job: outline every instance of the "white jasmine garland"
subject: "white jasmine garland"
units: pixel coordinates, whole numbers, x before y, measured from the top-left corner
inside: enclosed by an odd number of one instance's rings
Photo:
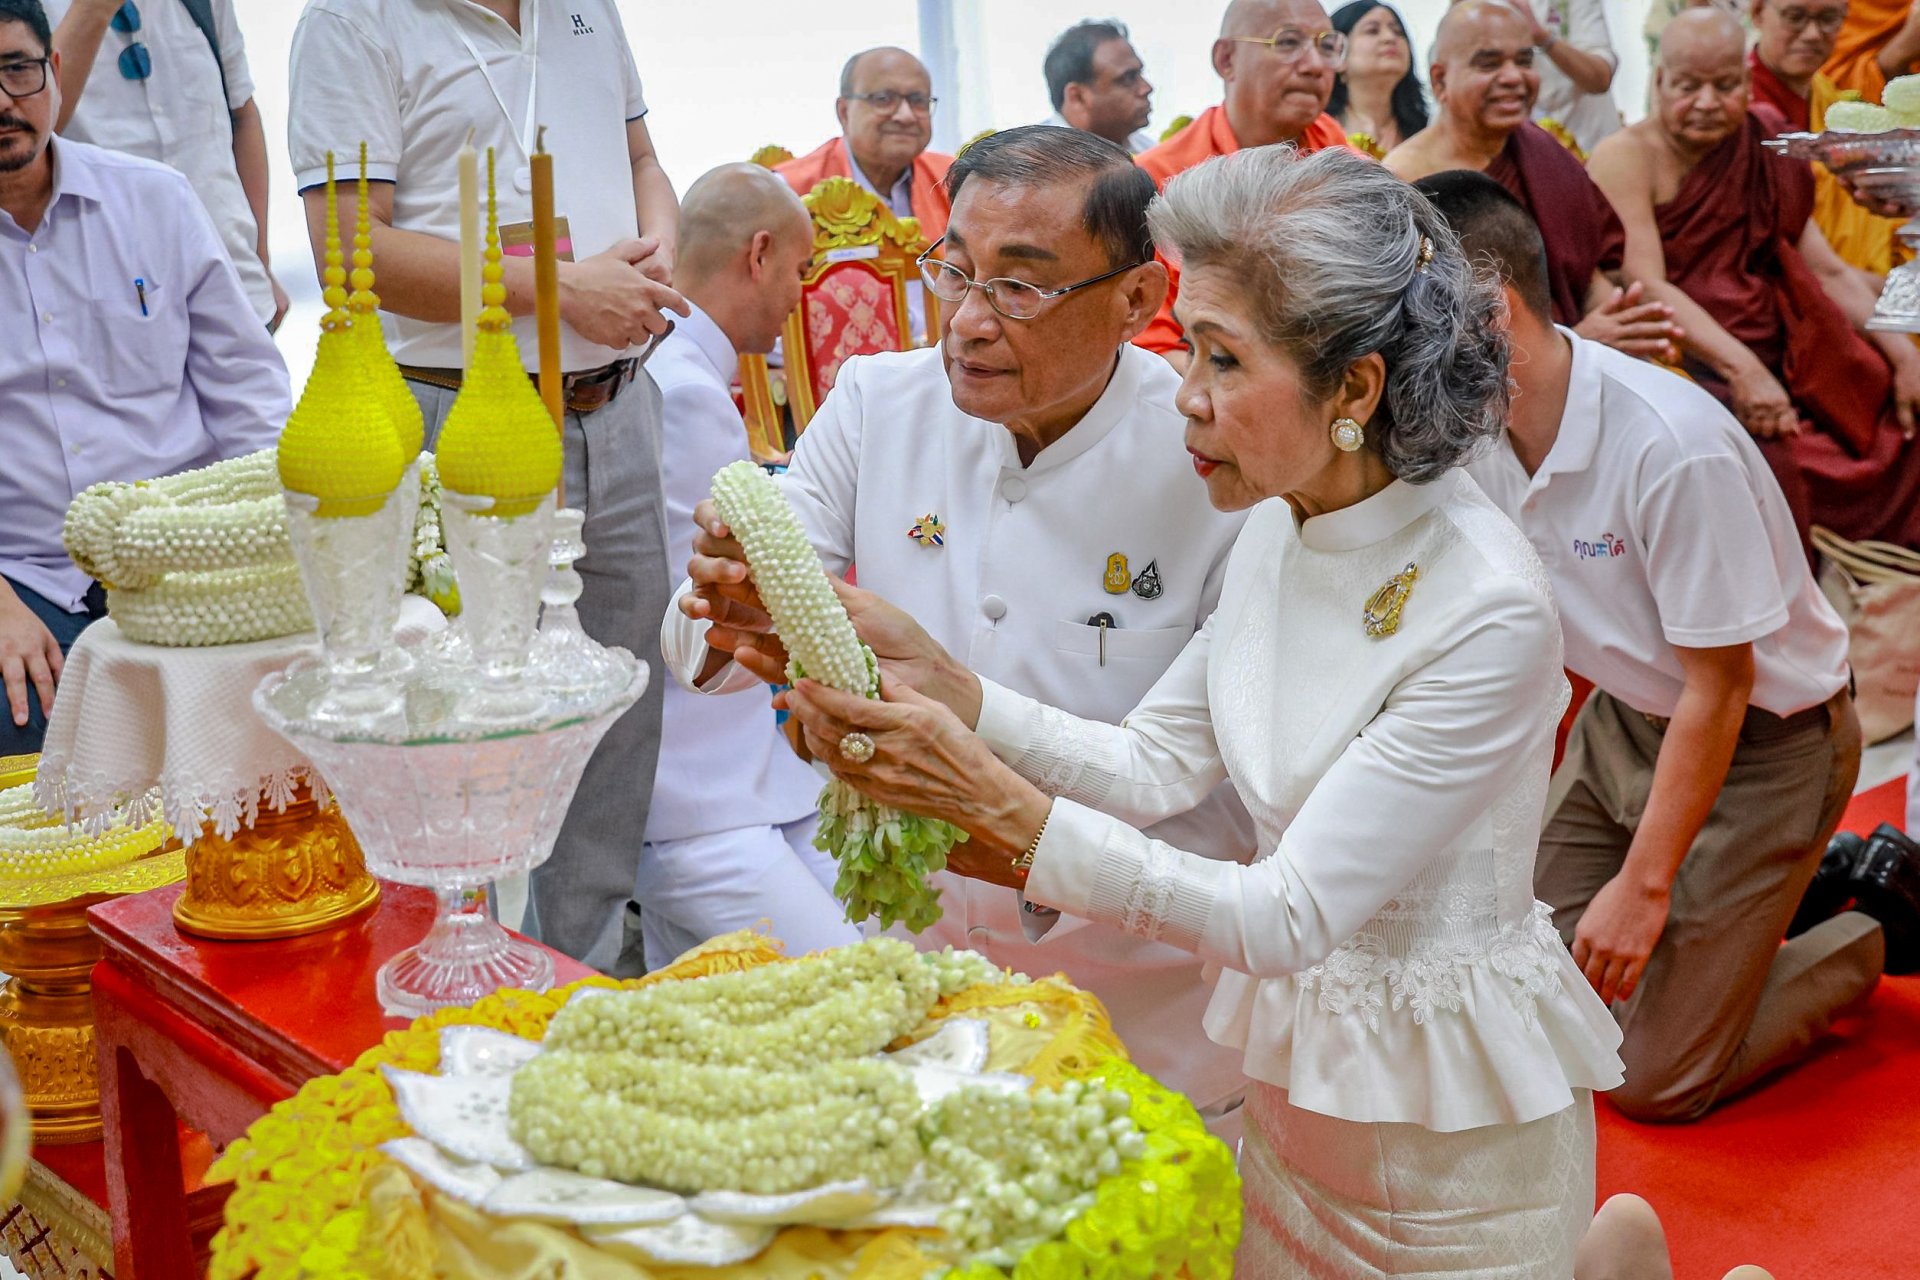
[[[106,869],[139,858],[159,847],[167,839],[168,825],[156,816],[135,827],[118,823],[96,834],[45,813],[34,799],[31,783],[0,791],[0,879],[13,880],[39,878]]]
[[[269,567],[171,573],[150,587],[132,590],[113,589],[108,592],[109,612],[124,635],[135,641],[177,647],[220,645],[258,640],[308,630],[314,625],[297,566],[290,562]]]
[[[1069,1080],[1057,1088],[1010,1094],[974,1087],[962,1089],[936,1103],[919,1125],[933,1194],[950,1204],[939,1220],[958,1256],[1011,1268],[1032,1246],[1060,1236],[1069,1222],[1093,1205],[1099,1183],[1120,1172],[1122,1163],[1145,1155],[1145,1140],[1128,1115],[1132,1103],[1127,1093]]]

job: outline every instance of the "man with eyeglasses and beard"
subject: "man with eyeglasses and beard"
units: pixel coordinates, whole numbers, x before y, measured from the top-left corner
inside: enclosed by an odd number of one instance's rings
[[[0,720],[0,757],[38,751],[66,652],[84,628],[106,612],[102,588],[74,565],[61,544],[64,516],[74,496],[97,481],[141,481],[272,446],[291,407],[287,373],[202,203],[186,178],[164,165],[56,136],[60,62],[40,0],[0,0],[0,292],[9,341],[0,344],[0,420],[7,445],[0,477],[0,673],[9,713]]]
[[[1214,510],[1186,455],[1174,397],[1179,379],[1165,362],[1129,344],[1160,307],[1167,285],[1144,220],[1155,187],[1120,146],[1078,130],[1039,125],[1002,131],[973,144],[955,162],[946,182],[954,204],[945,239],[922,263],[928,289],[941,299],[944,333],[937,349],[851,358],[798,444],[783,487],[829,570],[842,575],[857,561],[861,591],[849,593],[857,622],[871,591],[906,609],[958,660],[1004,684],[1082,715],[1117,722],[1170,665],[1212,613],[1241,516]],[[1189,1094],[1225,1136],[1235,1136],[1244,1081],[1237,1054],[1208,1042],[1200,1023],[1212,987],[1194,955],[1105,926],[1024,908],[1019,892],[946,872],[935,877],[945,914],[917,945],[970,948],[1023,973],[1063,972],[1107,1003],[1116,1029],[1144,1069]],[[668,668],[690,690],[765,698],[764,683],[784,681],[785,659],[731,537],[708,502],[697,509],[690,575],[661,635]],[[1185,846],[1240,861],[1253,854],[1252,826],[1237,798],[1224,791],[1176,822]],[[881,659],[900,652],[884,635],[865,635]],[[984,855],[962,843],[948,857],[953,867]]]
[[[1291,144],[1303,155],[1331,146],[1346,146],[1345,130],[1325,111],[1338,73],[1345,64],[1347,37],[1335,29],[1319,0],[1233,0],[1223,18],[1220,33],[1212,47],[1212,65],[1224,83],[1223,102],[1206,110],[1189,125],[1139,156],[1139,164],[1161,188],[1175,175],[1217,156],[1264,145]],[[1135,342],[1183,368],[1186,358],[1184,337],[1172,313],[1178,290],[1178,270],[1169,262],[1170,287],[1162,308]]]

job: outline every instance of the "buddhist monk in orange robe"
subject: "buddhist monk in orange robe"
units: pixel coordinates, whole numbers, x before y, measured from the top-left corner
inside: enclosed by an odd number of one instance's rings
[[[1751,113],[1744,39],[1739,24],[1718,10],[1698,9],[1679,15],[1664,32],[1649,118],[1615,135],[1597,148],[1590,168],[1626,224],[1626,273],[1672,307],[1686,334],[1689,373],[1725,402],[1756,438],[1804,528],[1811,521],[1853,539],[1876,538],[1920,548],[1920,447],[1912,441],[1920,397],[1920,353],[1906,335],[1863,332],[1876,298],[1860,273],[1839,260],[1812,219],[1813,185],[1808,165],[1766,152],[1761,143],[1785,123],[1764,105]]]
[[[1383,163],[1408,182],[1446,170],[1475,169],[1501,182],[1532,214],[1545,242],[1554,322],[1640,357],[1668,358],[1679,335],[1666,306],[1617,288],[1608,276],[1621,268],[1625,236],[1614,210],[1574,155],[1529,119],[1539,84],[1530,24],[1505,3],[1470,0],[1448,11],[1436,35],[1430,81],[1438,109],[1430,125],[1394,149]]]
[[[1319,0],[1232,0],[1212,49],[1213,66],[1225,84],[1224,99],[1174,135],[1136,159],[1162,189],[1171,177],[1206,160],[1250,147],[1286,143],[1306,154],[1330,146],[1346,146],[1345,132],[1324,110],[1345,57],[1329,59],[1317,45],[1333,28]],[[1134,343],[1185,367],[1184,337],[1172,314],[1179,280],[1177,264],[1167,263],[1172,283],[1163,307]]]
[[[1753,0],[1752,16],[1757,39],[1748,54],[1752,103],[1772,108],[1785,120],[1787,129],[1796,132],[1822,131],[1827,106],[1839,99],[1839,88],[1819,68],[1830,58],[1849,11],[1847,0]],[[1843,260],[1880,278],[1907,256],[1894,234],[1901,221],[1878,217],[1860,206],[1826,167],[1816,165],[1814,217],[1833,249]]]
[[[903,50],[883,47],[858,53],[845,64],[836,111],[843,132],[808,153],[777,166],[775,171],[803,197],[827,177],[847,177],[878,196],[896,215],[917,217],[922,235],[930,242],[944,235],[950,204],[943,180],[953,158],[927,149],[931,139],[931,80],[920,60]]]
[[[1847,17],[1822,71],[1841,90],[1852,90],[1868,101],[1879,103],[1886,80],[1920,70],[1920,9],[1909,0],[1850,0]]]

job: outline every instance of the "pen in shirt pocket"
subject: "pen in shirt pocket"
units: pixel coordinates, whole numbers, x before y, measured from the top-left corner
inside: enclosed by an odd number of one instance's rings
[[[133,280],[133,284],[142,317],[150,315],[147,300],[147,287],[144,277],[138,277]]]

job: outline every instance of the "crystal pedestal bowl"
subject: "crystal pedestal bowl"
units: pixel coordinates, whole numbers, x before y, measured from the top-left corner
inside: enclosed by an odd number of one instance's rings
[[[1879,133],[1836,132],[1788,134],[1765,143],[1768,148],[1796,159],[1821,163],[1858,189],[1920,211],[1920,129],[1901,129]],[[1880,331],[1920,333],[1920,213],[1916,213],[1895,233],[1915,256],[1889,273],[1867,328]]]
[[[504,987],[544,990],[553,978],[551,954],[506,932],[486,908],[485,886],[505,876],[527,871],[547,860],[586,763],[606,730],[637,700],[646,687],[649,669],[624,650],[613,649],[611,679],[589,700],[563,705],[548,699],[521,722],[476,724],[458,718],[462,699],[421,672],[406,685],[406,714],[378,734],[349,732],[310,714],[325,693],[326,673],[317,663],[300,663],[261,682],[252,699],[264,721],[304,751],[328,783],[376,876],[432,889],[440,898],[437,919],[424,941],[392,958],[378,973],[378,995],[387,1012],[413,1018],[446,1006],[463,1005]]]

